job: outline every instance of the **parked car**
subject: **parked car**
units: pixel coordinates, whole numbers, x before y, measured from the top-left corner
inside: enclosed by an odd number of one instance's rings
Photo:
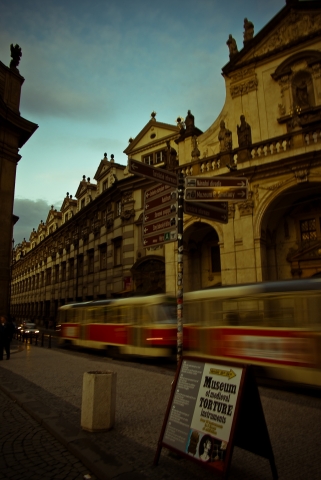
[[[37,337],[39,334],[39,329],[37,328],[35,323],[24,323],[20,330],[24,337]]]

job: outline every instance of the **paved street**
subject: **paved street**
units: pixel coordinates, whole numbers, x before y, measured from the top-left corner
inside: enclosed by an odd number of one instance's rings
[[[82,465],[80,461],[75,457],[58,441],[6,395],[0,391],[0,479],[25,480],[29,479],[32,480],[83,480],[85,475],[88,475],[88,469]],[[96,479],[94,475],[89,475],[92,480]]]
[[[63,350],[54,350],[33,345],[27,345],[14,341],[11,359],[0,363],[0,388],[4,399],[1,426],[1,448],[5,455],[1,459],[9,462],[3,478],[14,479],[37,478],[38,472],[55,467],[54,473],[47,477],[41,474],[39,478],[82,478],[87,472],[102,480],[166,480],[193,480],[198,479],[207,480],[219,477],[188,461],[171,455],[164,447],[157,468],[152,465],[171,389],[173,373],[160,369],[102,358],[71,354]],[[280,480],[308,479],[312,480],[321,478],[321,463],[320,459],[321,443],[321,398],[263,388],[259,390]],[[116,424],[113,430],[103,433],[87,433],[80,428],[82,381],[84,371],[113,371],[117,373],[117,385]],[[233,452],[229,480],[263,480],[272,478],[269,462],[263,458],[236,447]],[[17,475],[8,476],[18,457]],[[22,476],[25,469],[30,476]]]

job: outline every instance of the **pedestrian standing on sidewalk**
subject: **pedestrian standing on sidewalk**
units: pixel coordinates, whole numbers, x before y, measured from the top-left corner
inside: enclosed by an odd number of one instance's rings
[[[12,340],[14,332],[14,326],[12,322],[10,317],[6,318],[2,317],[2,320],[4,320],[4,326],[3,324],[4,330],[4,346],[6,353],[7,360],[11,359],[10,358],[10,344]],[[2,349],[2,357],[3,355],[3,347]]]

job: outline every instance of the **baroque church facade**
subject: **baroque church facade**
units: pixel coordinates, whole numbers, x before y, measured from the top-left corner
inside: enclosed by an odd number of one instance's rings
[[[321,274],[321,7],[319,2],[291,0],[259,33],[254,34],[254,26],[248,19],[244,19],[244,42],[240,49],[231,34],[228,39],[229,61],[222,69],[226,87],[226,100],[220,115],[204,133],[197,128],[192,113],[170,125],[157,121],[155,113],[124,151],[128,157],[156,168],[169,169],[186,177],[215,177],[248,179],[248,196],[236,202],[228,202],[227,224],[184,213],[183,252],[183,291],[272,280],[307,278]],[[68,193],[59,211],[52,207],[45,222],[41,222],[29,239],[15,248],[12,271],[11,310],[18,318],[55,319],[58,307],[68,302],[107,298],[131,294],[164,292],[176,295],[178,287],[177,266],[178,255],[176,242],[145,248],[142,240],[144,192],[153,186],[150,180],[133,174],[105,154],[94,176],[95,183],[84,175],[74,198]]]

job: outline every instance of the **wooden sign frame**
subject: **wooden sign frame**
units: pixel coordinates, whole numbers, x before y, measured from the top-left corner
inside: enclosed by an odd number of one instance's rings
[[[251,366],[234,362],[227,362],[198,357],[183,356],[179,362],[169,399],[154,461],[154,465],[158,464],[162,448],[164,447],[202,466],[219,474],[225,479],[228,475],[234,446],[237,446],[269,460],[274,480],[278,478],[274,457],[258,389]]]

